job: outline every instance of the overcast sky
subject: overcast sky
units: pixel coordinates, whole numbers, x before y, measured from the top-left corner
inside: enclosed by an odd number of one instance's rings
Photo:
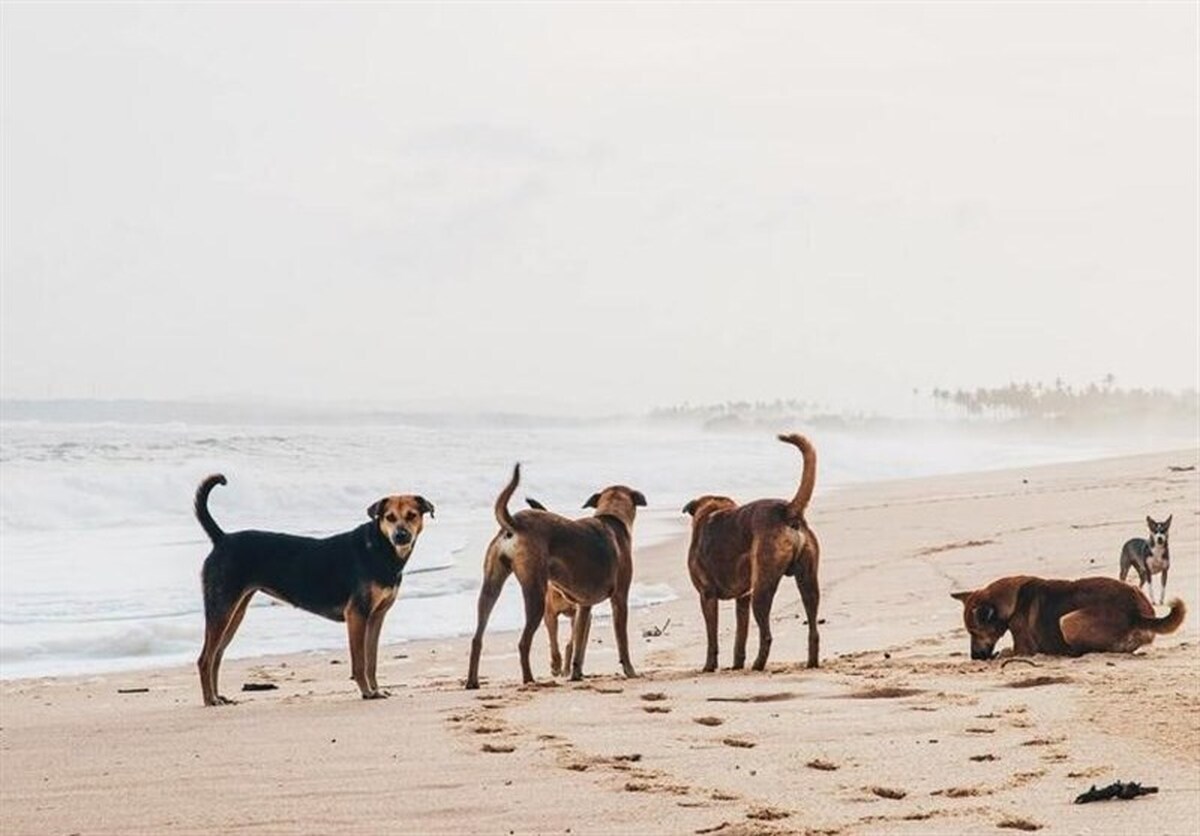
[[[5,5],[3,9],[3,226],[0,389],[5,397],[254,398],[593,410],[744,398],[797,397],[886,408],[904,401],[912,387],[987,385],[1059,377],[1081,384],[1113,372],[1121,385],[1197,385],[1197,6],[1178,4],[451,5]]]

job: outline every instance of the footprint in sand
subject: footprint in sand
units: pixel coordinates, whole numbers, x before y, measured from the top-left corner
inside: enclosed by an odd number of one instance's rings
[[[480,750],[486,753],[510,753],[514,752],[516,747],[514,745],[504,744],[498,744],[484,743]]]
[[[905,790],[880,786],[864,787],[865,791],[878,797],[890,800],[900,800],[906,797],[908,793]]]
[[[757,745],[755,742],[739,738],[727,737],[722,739],[722,744],[735,748],[753,748]]]
[[[694,722],[705,726],[717,726],[722,725],[725,721],[721,718],[713,716],[701,716],[701,717],[692,718]]]
[[[667,706],[647,705],[643,707],[643,711],[652,714],[663,714],[670,713],[672,709]]]
[[[1025,831],[1034,831],[1042,829],[1043,825],[1026,818],[1009,816],[997,822],[997,828],[1013,829]]]

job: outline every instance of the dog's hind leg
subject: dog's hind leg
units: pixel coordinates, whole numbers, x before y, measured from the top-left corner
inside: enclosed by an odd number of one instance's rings
[[[234,599],[212,592],[205,588],[205,639],[197,664],[202,690],[203,700],[206,706],[229,704],[233,701],[218,695],[218,676],[220,660],[224,649],[241,619],[251,595],[247,594],[241,599]]]
[[[218,687],[219,669],[223,658],[223,654],[232,640],[244,617],[255,591],[251,590],[236,605],[227,623],[213,657],[211,671],[212,692],[221,704],[234,704],[234,701],[219,694]]]
[[[820,642],[818,626],[818,613],[820,594],[815,561],[803,555],[800,559],[800,566],[795,578],[805,611],[808,624],[808,647],[807,668],[815,668],[819,666],[819,648]]]
[[[759,646],[758,653],[751,669],[761,672],[765,667],[769,654],[772,642],[772,635],[770,621],[770,614],[774,597],[780,580],[779,574],[771,577],[760,577],[752,585],[753,590],[751,604],[756,623],[759,630]]]
[[[521,578],[526,620],[518,645],[523,683],[528,684],[534,682],[530,661],[530,654],[533,638],[544,617],[546,602],[546,584],[544,578],[536,576],[525,580]]]
[[[496,539],[488,551],[484,566],[484,576],[481,586],[477,607],[477,627],[472,640],[468,673],[465,685],[466,689],[475,689],[479,688],[478,671],[484,634],[491,612],[512,569],[507,559],[503,559],[494,548]]]
[[[736,624],[732,670],[739,670],[744,669],[749,625],[751,599],[748,594],[735,600],[735,614]]]
[[[591,607],[578,605],[574,616],[572,636],[572,644],[573,656],[571,662],[571,668],[570,681],[582,681],[582,670],[591,622]]]
[[[1120,611],[1105,607],[1093,607],[1071,611],[1059,619],[1059,626],[1064,640],[1072,655],[1078,655],[1090,652],[1131,652],[1152,639],[1152,635],[1145,631],[1132,628],[1126,615]]]
[[[705,622],[707,643],[706,659],[702,672],[712,672],[717,669],[718,661],[718,623],[719,615],[718,610],[719,602],[715,594],[703,593],[700,601],[702,613]]]

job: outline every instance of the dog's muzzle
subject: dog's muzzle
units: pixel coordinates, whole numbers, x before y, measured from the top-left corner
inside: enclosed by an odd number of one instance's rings
[[[994,647],[980,648],[973,645],[971,649],[971,659],[979,661],[987,661],[995,658]]]
[[[413,538],[412,534],[406,528],[397,528],[393,533],[393,541],[395,544],[400,546],[407,545],[412,542]]]
[[[1154,537],[1154,545],[1159,546],[1164,546],[1166,543],[1166,536],[1157,533]]]

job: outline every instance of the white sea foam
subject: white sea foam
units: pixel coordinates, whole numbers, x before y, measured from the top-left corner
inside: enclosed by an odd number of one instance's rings
[[[718,434],[666,425],[509,427],[319,426],[256,428],[182,425],[6,423],[0,438],[0,678],[190,662],[198,653],[203,625],[198,573],[209,544],[191,514],[192,496],[201,477],[212,472],[225,472],[230,484],[214,489],[209,508],[225,531],[255,528],[325,536],[358,525],[370,503],[385,493],[420,492],[437,505],[437,517],[426,524],[396,606],[385,625],[386,641],[465,635],[473,632],[481,557],[495,526],[490,506],[517,459],[525,466],[514,508],[528,495],[565,514],[577,514],[584,499],[606,484],[625,483],[645,492],[651,505],[638,518],[634,541],[642,547],[687,531],[681,505],[697,494],[718,491],[738,497],[791,494],[800,473],[800,457],[767,434]],[[1083,458],[1111,450],[1103,446],[1036,445],[933,434],[892,438],[824,432],[814,434],[821,456],[818,495],[837,483]],[[345,647],[344,627],[259,599],[230,648],[230,657]],[[495,629],[515,629],[523,618],[515,582],[499,602],[491,622]],[[633,606],[645,606],[688,591],[680,554],[680,586],[633,587]]]

